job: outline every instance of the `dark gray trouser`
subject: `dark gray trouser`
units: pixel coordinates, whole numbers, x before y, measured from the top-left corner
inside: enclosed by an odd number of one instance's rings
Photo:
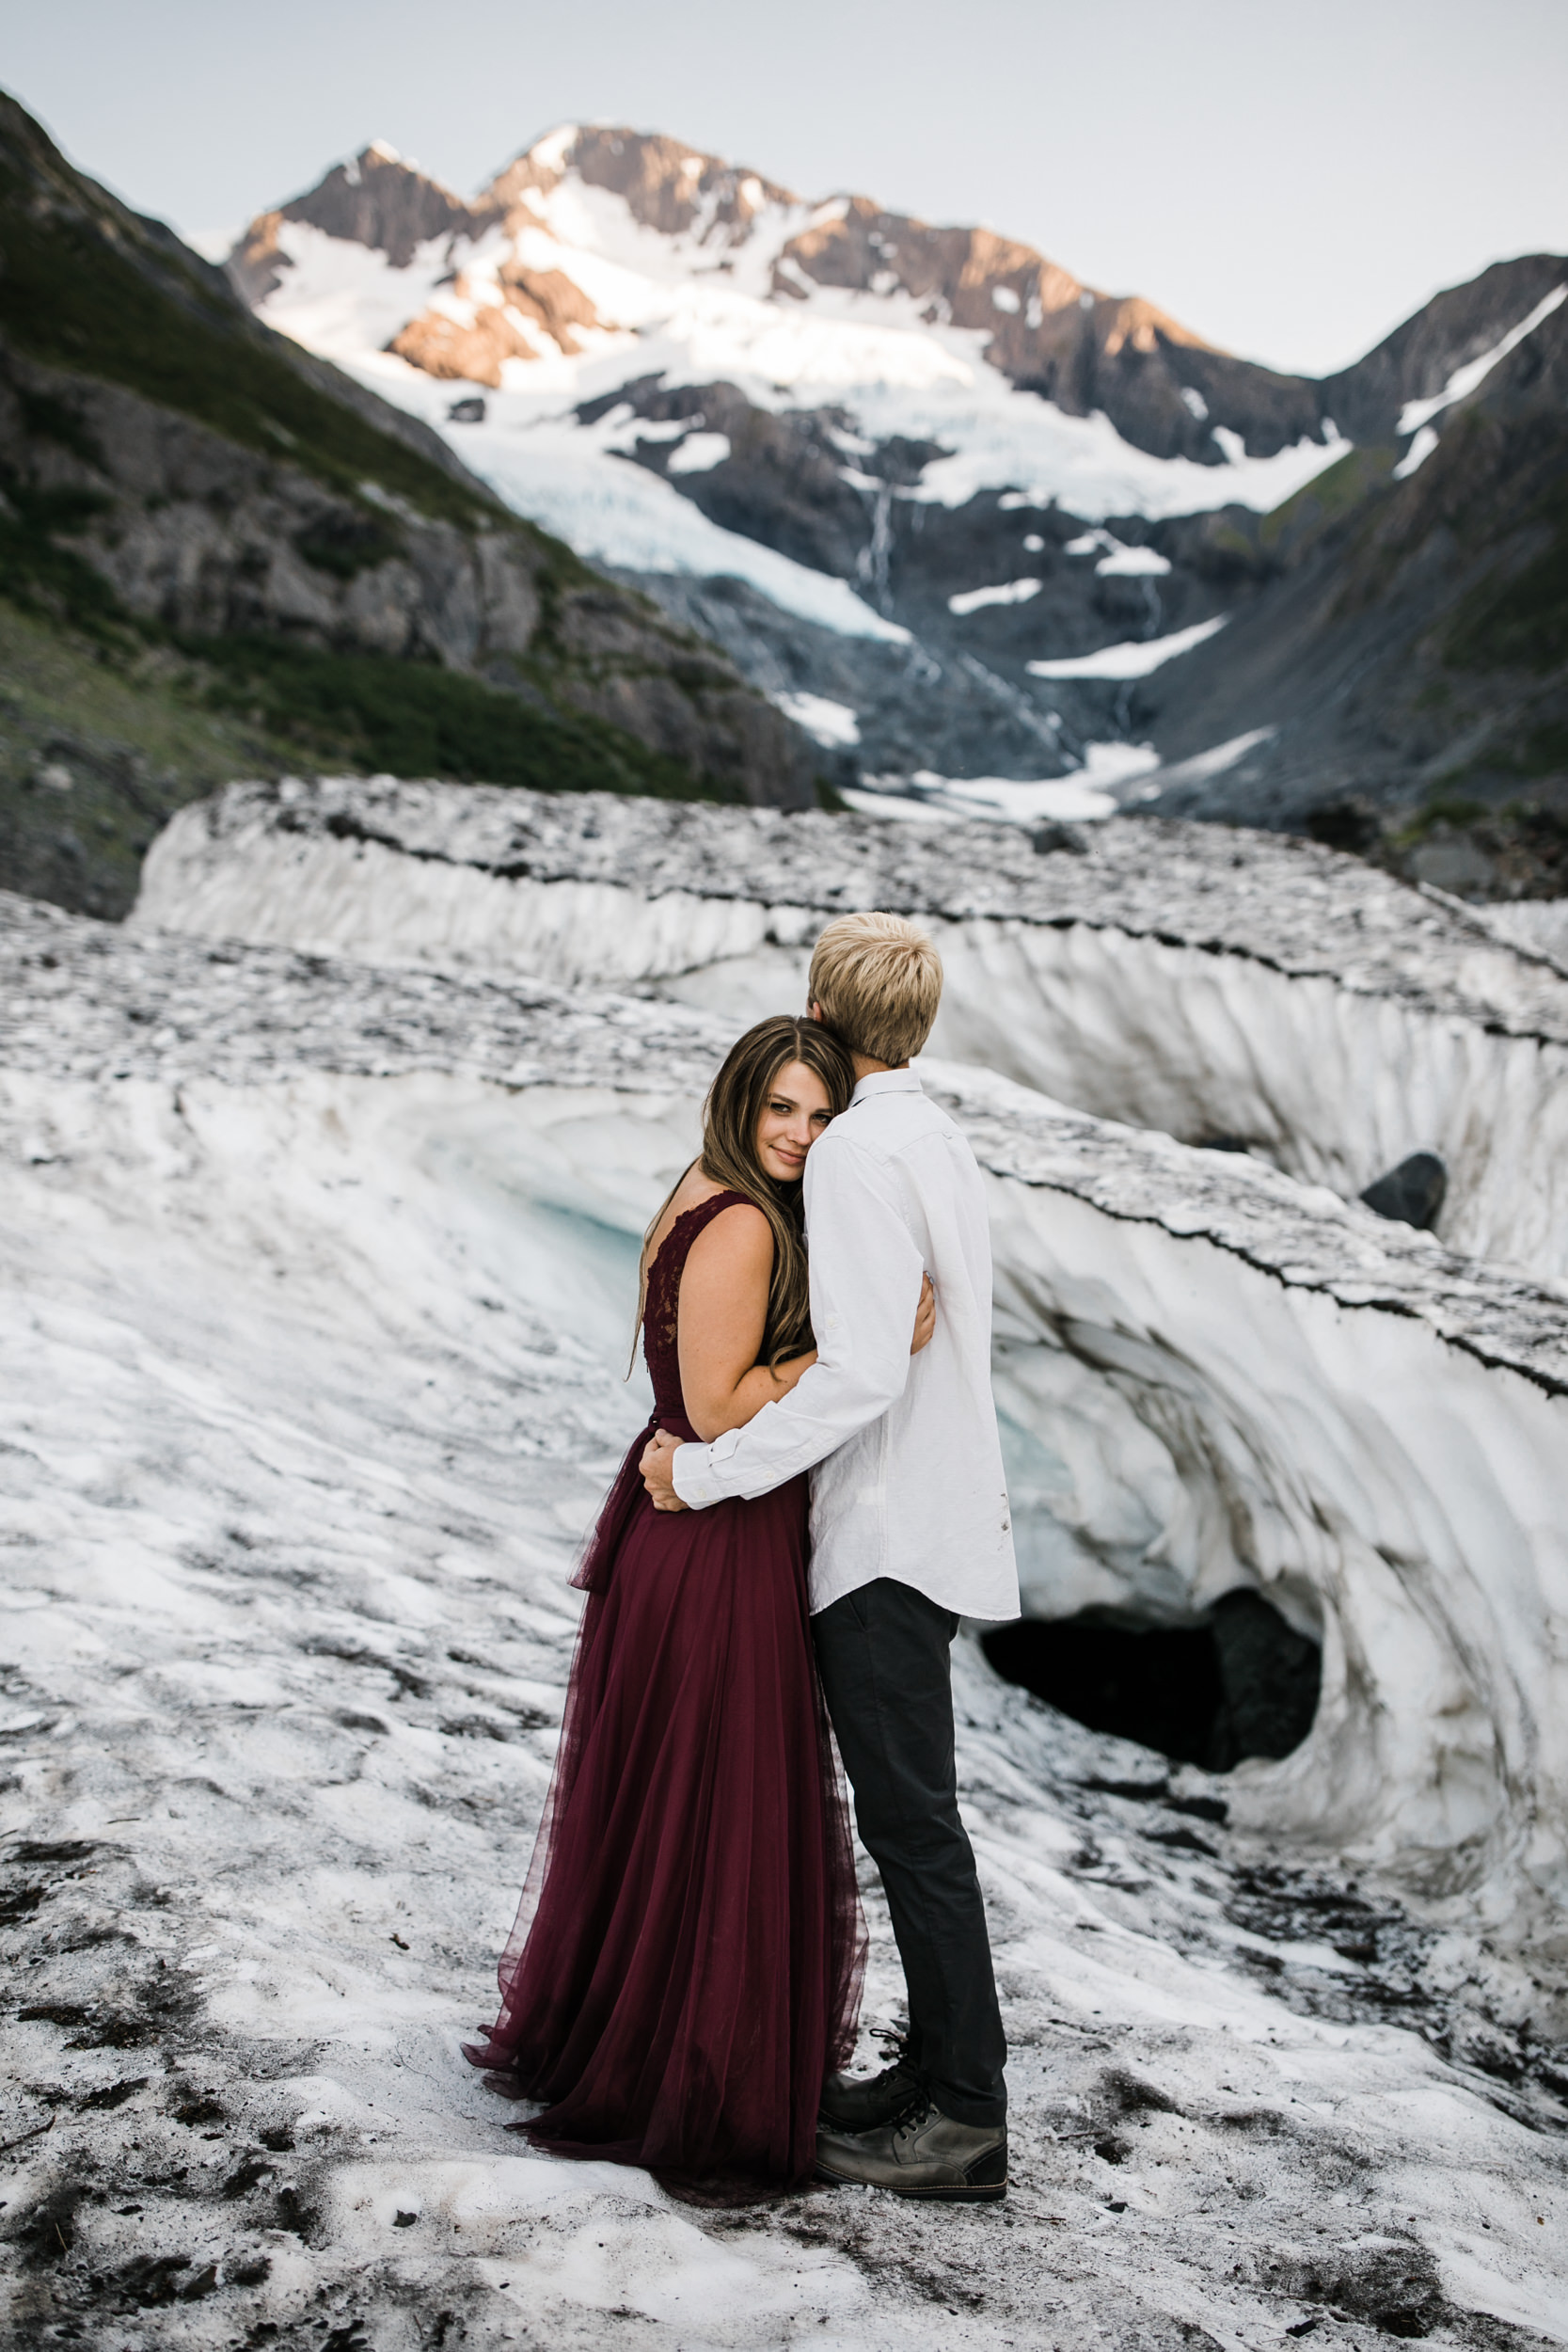
[[[880,1871],[907,1982],[911,2059],[924,2075],[942,2112],[972,2126],[1000,2123],[1006,2119],[1006,2042],[998,2006],[983,1902],[971,1847],[958,1809],[950,1651],[960,1619],[908,1586],[883,1577],[844,1597],[812,1618],[816,1657],[832,1721],[853,1792],[858,1834]]]

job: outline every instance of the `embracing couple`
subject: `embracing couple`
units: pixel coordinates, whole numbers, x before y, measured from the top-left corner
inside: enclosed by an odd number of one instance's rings
[[[1009,1619],[1020,1606],[990,1375],[990,1258],[983,1183],[965,1140],[910,1070],[938,1010],[942,964],[928,939],[899,917],[865,913],[831,924],[813,954],[806,1019],[770,1018],[738,1040],[705,1104],[703,1149],[648,1228],[640,1323],[656,1397],[655,1422],[628,1453],[574,1581],[589,1592],[555,1772],[516,1927],[501,1962],[502,2013],[471,2058],[515,2095],[545,2103],[522,2129],[544,2150],[646,2166],[685,2194],[736,2201],[824,2177],[951,2201],[1001,2199],[1007,2185],[1005,2050],[981,1892],[957,1801],[950,1651],[961,1616]],[[908,2026],[880,2075],[843,2074],[855,2041],[865,1939],[828,1718],[854,1793],[858,1832],[881,1874],[908,1989]]]

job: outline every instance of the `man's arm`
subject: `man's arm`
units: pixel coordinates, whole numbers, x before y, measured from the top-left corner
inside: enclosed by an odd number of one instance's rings
[[[767,1493],[827,1456],[883,1412],[903,1391],[911,1365],[910,1342],[925,1268],[899,1208],[895,1188],[887,1168],[847,1141],[813,1152],[806,1168],[812,1317],[818,1357],[786,1399],[766,1406],[744,1428],[727,1432],[709,1445],[683,1444],[669,1456],[673,1498],[698,1508],[733,1497]]]

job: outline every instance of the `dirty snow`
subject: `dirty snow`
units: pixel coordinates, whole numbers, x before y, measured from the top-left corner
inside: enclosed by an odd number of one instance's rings
[[[1183,1136],[1239,1136],[1295,1177],[1352,1196],[1418,1147],[1440,1151],[1450,1173],[1441,1233],[1453,1248],[1568,1280],[1568,982],[1554,964],[1504,946],[1482,919],[1345,857],[1281,837],[1117,817],[1085,831],[1076,853],[1039,854],[1006,824],[885,825],[862,818],[695,807],[604,796],[399,784],[385,780],[240,787],[175,818],[148,858],[136,921],[391,961],[433,961],[580,983],[697,990],[719,1009],[800,1001],[809,939],[847,905],[900,907],[927,921],[942,948],[948,978],[933,1051],[990,1068],[1089,1112]],[[1069,786],[1123,789],[1139,747],[1113,745]]]

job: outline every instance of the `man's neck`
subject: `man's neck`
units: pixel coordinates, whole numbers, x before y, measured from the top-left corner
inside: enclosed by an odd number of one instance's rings
[[[850,1056],[857,1086],[866,1076],[885,1072],[891,1069],[909,1069],[909,1057],[895,1066],[850,1049]],[[824,1016],[819,1003],[813,999],[808,1008],[809,1018],[816,1022],[823,1024]]]

